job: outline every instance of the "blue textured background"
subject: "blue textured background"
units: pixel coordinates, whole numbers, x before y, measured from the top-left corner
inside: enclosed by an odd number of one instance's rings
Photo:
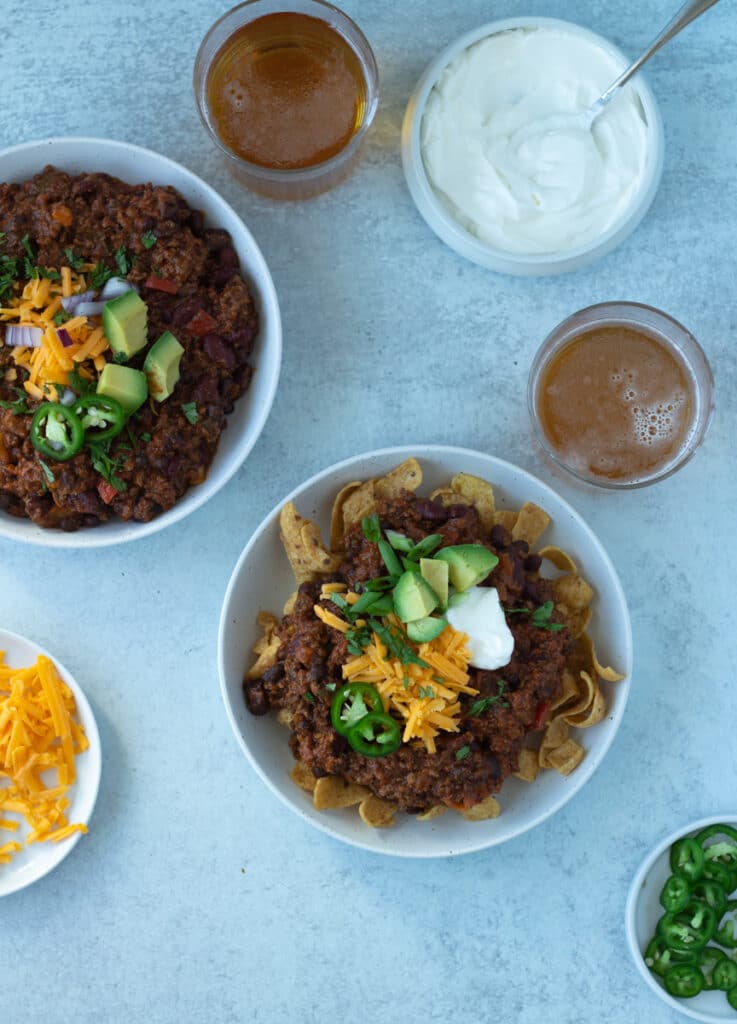
[[[444,248],[419,217],[404,186],[399,155],[400,119],[422,67],[450,40],[488,19],[532,12],[579,20],[635,55],[671,15],[675,0],[536,2],[345,0],[375,48],[383,81],[380,109],[358,172],[338,190],[305,204],[280,206],[241,191],[227,175],[197,118],[189,83],[198,41],[227,5],[191,0],[134,4],[2,0],[0,145],[62,134],[100,135],[140,143],[180,160],[219,189],[250,226],[272,270],[284,313],[285,356],[280,389],[265,433],[236,479],[205,508],[167,532],[117,550],[83,553],[25,549],[0,540],[0,623],[45,645],[73,670],[96,709],[105,751],[102,787],[90,834],[52,875],[0,904],[2,1008],[7,1021],[309,1024],[328,1021],[443,1022],[667,1022],[679,1020],[643,986],[626,952],[622,914],[628,883],[645,852],[665,833],[705,813],[735,812],[734,613],[736,376],[734,363],[737,21],[733,4],[722,3],[656,57],[648,74],[664,115],[667,151],[663,185],[645,222],[619,250],[591,268],[558,279],[514,280],[474,267]],[[229,730],[218,692],[215,657],[219,607],[231,569],[250,532],[289,489],[318,469],[361,450],[415,441],[461,444],[494,453],[549,478],[532,451],[524,401],[527,368],[540,341],[561,318],[592,302],[621,298],[656,304],[684,322],[699,337],[715,369],[717,414],[705,446],[683,471],[657,487],[627,494],[590,494],[561,479],[551,481],[589,520],[618,566],[631,605],[637,666],[624,724],[603,766],[578,797],[545,825],[506,846],[456,861],[396,862],[351,850],[312,830],[275,801],[245,763]]]

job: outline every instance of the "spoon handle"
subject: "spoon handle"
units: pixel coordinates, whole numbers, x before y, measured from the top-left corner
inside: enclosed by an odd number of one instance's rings
[[[664,45],[694,20],[715,4],[719,0],[688,0],[639,58],[630,65],[602,95],[596,105],[598,107],[605,105],[609,100],[615,91],[628,82],[633,75]]]

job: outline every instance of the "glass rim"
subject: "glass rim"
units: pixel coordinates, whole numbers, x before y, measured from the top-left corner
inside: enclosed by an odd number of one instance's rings
[[[255,9],[270,4],[270,0],[244,0],[224,13],[211,25],[200,43],[195,59],[193,79],[196,106],[201,120],[210,137],[227,158],[252,177],[267,181],[288,183],[312,181],[327,176],[350,160],[359,148],[375,117],[379,98],[379,78],[378,67],[373,49],[367,38],[356,22],[342,10],[326,0],[299,0],[300,6],[313,7],[317,18],[320,10],[330,12],[335,23],[322,19],[345,40],[359,60],[367,92],[365,113],[360,126],[343,148],[324,161],[302,168],[274,168],[252,162],[240,156],[224,143],[210,122],[206,93],[207,80],[214,56],[221,50],[220,45],[209,58],[204,55],[211,38],[230,20],[237,20],[239,14],[249,9]],[[294,9],[297,5],[294,0],[284,0],[273,13],[308,13]],[[233,32],[255,20],[255,16],[233,26]]]
[[[545,454],[555,464],[580,481],[597,489],[615,491],[632,490],[658,483],[674,474],[691,459],[707,435],[714,413],[714,377],[707,356],[695,336],[679,321],[659,308],[642,303],[624,300],[617,300],[590,305],[568,316],[550,331],[535,354],[528,377],[527,396],[528,413],[535,438]],[[687,371],[691,382],[696,406],[685,442],[676,455],[661,468],[637,480],[617,480],[601,478],[574,468],[555,451],[542,427],[537,411],[537,401],[542,374],[554,356],[569,343],[593,325],[631,324],[648,334],[655,334],[671,354],[675,353]],[[647,322],[648,317],[658,322],[661,330]]]

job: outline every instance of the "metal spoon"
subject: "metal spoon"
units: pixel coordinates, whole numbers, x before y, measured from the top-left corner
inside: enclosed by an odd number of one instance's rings
[[[586,131],[618,92],[657,51],[694,20],[719,1],[717,0],[688,0],[639,58],[630,65],[587,110],[580,115],[580,125]]]

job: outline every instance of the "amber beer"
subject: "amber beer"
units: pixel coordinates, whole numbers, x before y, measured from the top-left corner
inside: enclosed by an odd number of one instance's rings
[[[623,303],[594,307],[573,315],[551,334],[534,360],[530,381],[530,406],[534,425],[545,450],[560,464],[583,479],[609,487],[636,486],[662,478],[683,463],[702,439],[711,417],[711,371],[699,344],[682,326],[659,311],[644,306]],[[626,314],[619,323],[605,317],[609,310]]]

